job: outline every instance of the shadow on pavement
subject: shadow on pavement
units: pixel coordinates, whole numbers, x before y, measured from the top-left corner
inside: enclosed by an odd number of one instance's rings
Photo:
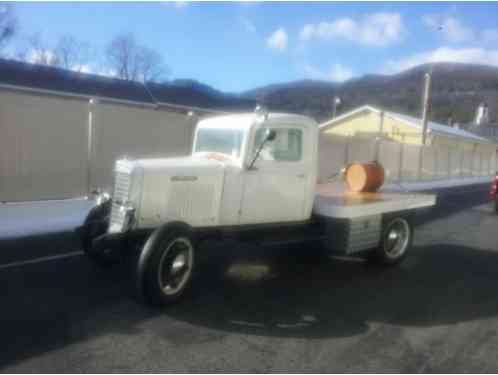
[[[76,251],[80,251],[81,245],[74,231],[64,231],[64,232],[41,234],[32,235],[20,237],[4,238],[0,238],[0,266],[6,264],[13,262],[20,262],[48,256],[55,256],[70,253]]]
[[[498,253],[457,246],[440,245],[418,248],[398,267],[383,269],[358,261],[328,259],[317,262],[305,262],[302,256],[279,250],[250,249],[237,259],[225,256],[217,256],[204,263],[193,291],[181,304],[160,310],[144,307],[130,298],[129,271],[124,265],[109,272],[97,271],[81,257],[5,270],[0,275],[2,298],[0,329],[0,367],[73,344],[111,333],[119,333],[123,341],[128,336],[141,334],[152,327],[140,324],[155,317],[153,331],[179,346],[196,338],[187,337],[168,328],[172,318],[177,321],[186,322],[199,329],[209,328],[224,333],[238,333],[263,336],[315,339],[356,335],[366,332],[372,322],[427,327],[498,316]]]
[[[314,264],[308,264],[293,256],[273,256],[269,258],[239,260],[235,265],[229,263],[225,268],[225,273],[217,272],[218,278],[205,272],[194,299],[164,311],[165,314],[190,323],[226,331],[280,337],[322,338],[355,335],[367,331],[370,322],[383,322],[391,324],[414,326],[432,326],[497,316],[498,312],[498,252],[486,251],[451,245],[439,245],[415,249],[414,253],[403,264],[393,268],[384,268],[359,261],[332,259]]]

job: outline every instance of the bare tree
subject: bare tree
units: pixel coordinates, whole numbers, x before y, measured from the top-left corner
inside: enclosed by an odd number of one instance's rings
[[[13,9],[12,5],[8,3],[0,3],[0,48],[2,48],[9,42],[16,32],[17,26],[17,21]]]
[[[16,54],[17,59],[28,62],[42,65],[55,66],[79,72],[87,68],[90,59],[91,51],[90,46],[86,43],[79,41],[73,37],[68,35],[60,37],[55,46],[47,44],[43,38],[42,33],[35,33],[26,39],[24,45]]]
[[[151,49],[137,43],[132,34],[123,34],[116,37],[111,41],[106,50],[106,55],[108,64],[110,70],[115,71],[116,76],[124,80],[137,81],[142,81],[159,80],[166,74],[167,70],[159,53]]]
[[[90,56],[90,46],[86,43],[79,41],[71,36],[67,35],[61,37],[58,41],[54,50],[54,53],[56,57],[56,65],[66,69],[77,71],[83,70],[88,63]]]
[[[144,82],[149,81],[159,81],[167,75],[167,69],[164,65],[160,54],[154,50],[150,49],[146,47],[141,47],[138,56],[139,65],[141,70],[140,77]]]
[[[55,66],[59,65],[59,59],[54,50],[47,45],[44,40],[41,33],[35,33],[27,39],[27,45],[24,50],[18,51],[18,57],[25,61],[32,63],[44,65]]]

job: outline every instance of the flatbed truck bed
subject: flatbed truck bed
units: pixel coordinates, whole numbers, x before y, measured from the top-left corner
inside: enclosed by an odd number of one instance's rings
[[[315,215],[333,218],[350,219],[373,215],[378,215],[433,206],[436,202],[436,196],[431,194],[424,194],[405,192],[406,193],[383,192],[352,192],[348,191],[343,183],[328,183],[326,184],[317,184],[315,191],[315,199],[313,209]]]

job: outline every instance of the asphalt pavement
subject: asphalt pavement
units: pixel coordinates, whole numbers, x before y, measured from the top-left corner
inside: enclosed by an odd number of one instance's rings
[[[317,262],[308,261],[300,255],[306,250],[312,251],[312,244],[299,249],[276,249],[254,248],[233,244],[215,249],[200,271],[193,291],[181,304],[163,309],[146,308],[132,297],[129,279],[130,263],[105,271],[95,268],[79,252],[78,243],[71,234],[65,233],[0,242],[0,250],[11,257],[0,266],[0,288],[3,297],[0,306],[0,372],[340,372],[498,372],[498,219],[487,200],[487,186],[448,191],[441,191],[436,208],[418,214],[414,249],[401,265],[391,268],[380,268],[361,261],[334,258]],[[39,257],[65,254],[68,256],[30,261],[22,255],[25,250]]]

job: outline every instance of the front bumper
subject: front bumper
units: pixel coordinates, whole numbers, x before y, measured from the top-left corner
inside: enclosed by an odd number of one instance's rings
[[[130,248],[130,244],[134,243],[150,234],[150,230],[143,229],[137,230],[132,230],[128,224],[131,221],[127,221],[122,231],[111,233],[111,213],[113,204],[112,200],[108,199],[104,201],[97,201],[97,205],[90,211],[82,226],[76,228],[76,232],[81,241],[83,249],[88,256],[95,258],[103,256],[109,258],[120,257],[123,251]],[[127,210],[126,213],[131,214],[132,210]]]

